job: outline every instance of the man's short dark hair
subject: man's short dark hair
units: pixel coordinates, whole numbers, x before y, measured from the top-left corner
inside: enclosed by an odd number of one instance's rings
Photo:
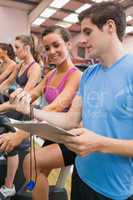
[[[126,23],[126,15],[123,8],[122,7],[119,3],[113,2],[103,2],[99,3],[96,3],[94,4],[89,8],[81,13],[80,12],[79,19],[80,23],[84,18],[90,18],[93,24],[97,25],[98,28],[102,29],[103,25],[107,22],[107,20],[111,19],[115,22],[117,34],[120,41],[122,41],[125,33]]]

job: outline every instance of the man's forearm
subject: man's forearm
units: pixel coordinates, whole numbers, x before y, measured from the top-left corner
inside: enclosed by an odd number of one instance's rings
[[[73,128],[75,128],[79,125],[78,124],[75,120],[74,122],[74,118],[73,114],[69,113],[68,115],[68,113],[58,112],[48,112],[43,110],[35,109],[33,110],[34,114],[34,118],[39,120],[42,121],[47,121],[56,125],[67,130],[69,130]]]
[[[108,153],[120,155],[124,156],[133,157],[133,140],[126,140],[118,139],[106,138],[102,140],[102,144],[103,143],[101,151],[105,153]]]

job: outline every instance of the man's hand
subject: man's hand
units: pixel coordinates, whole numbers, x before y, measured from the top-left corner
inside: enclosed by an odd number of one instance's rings
[[[65,145],[66,145],[67,149],[68,148],[72,151],[73,151],[77,154],[81,156],[86,156],[88,154],[93,153],[91,152],[101,151],[101,150],[103,146],[105,141],[105,137],[99,135],[87,129],[81,128],[77,128],[79,129],[73,129],[70,131],[69,132],[76,136],[75,137],[67,136]]]
[[[30,104],[32,100],[32,99],[29,93],[20,88],[18,89],[10,95],[10,102],[13,106],[14,105],[16,111],[20,112],[24,114],[29,115],[30,113]]]
[[[21,132],[17,133],[19,132],[14,133],[10,132],[11,133],[8,133],[0,135],[0,152],[9,152],[11,151],[16,147],[21,144],[26,137],[28,137],[29,133],[23,132]]]

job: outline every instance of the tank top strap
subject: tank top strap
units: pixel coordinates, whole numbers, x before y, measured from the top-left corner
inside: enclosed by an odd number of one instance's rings
[[[56,69],[54,69],[52,73],[50,75],[47,80],[47,85],[50,83],[54,76],[56,72]]]
[[[66,74],[62,79],[60,83],[61,86],[64,82],[66,82],[70,75],[78,69],[75,67],[72,68],[70,68]]]
[[[28,80],[27,73],[29,69],[35,62],[34,60],[32,63],[30,63],[23,73],[19,76],[19,74],[16,78],[16,83],[22,87],[24,87],[26,84]],[[22,67],[22,64],[21,65]]]
[[[26,73],[28,71],[30,67],[36,63],[36,61],[32,61],[28,66],[25,71]]]

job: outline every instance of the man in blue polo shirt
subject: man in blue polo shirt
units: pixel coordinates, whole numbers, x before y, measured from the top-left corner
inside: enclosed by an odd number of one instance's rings
[[[114,2],[103,2],[94,5],[80,14],[79,18],[81,25],[82,39],[87,48],[89,57],[98,58],[101,63],[89,67],[83,75],[80,85],[79,91],[74,99],[70,110],[66,113],[53,113],[33,109],[32,113],[36,119],[43,120],[47,120],[63,128],[71,130],[70,132],[76,136],[74,137],[67,136],[64,142],[67,148],[79,155],[76,157],[72,185],[72,200],[121,200],[132,199],[133,191],[133,55],[126,54],[123,47],[122,42],[125,31],[126,23],[126,16],[121,6]],[[17,105],[16,110],[30,114],[30,99],[23,94],[16,93],[13,98],[17,99]],[[81,120],[83,121],[83,128],[77,128]],[[56,156],[52,150],[51,157]],[[27,135],[23,133],[23,138],[27,137]],[[0,143],[5,143],[1,139]],[[22,137],[22,133],[19,138]],[[16,144],[10,145],[15,146]],[[57,153],[57,148],[55,152]]]

